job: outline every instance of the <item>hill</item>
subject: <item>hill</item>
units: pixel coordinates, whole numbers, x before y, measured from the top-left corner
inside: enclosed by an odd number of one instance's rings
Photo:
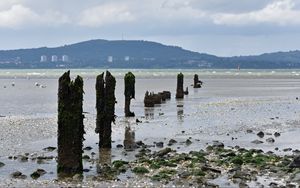
[[[68,68],[235,68],[239,65],[243,68],[300,68],[300,51],[282,52],[264,54],[257,56],[220,57],[212,55],[186,50],[176,46],[169,46],[154,42],[146,41],[120,40],[111,41],[105,40],[92,40],[53,48],[46,47],[30,49],[6,50],[0,51],[0,68],[59,68],[63,67]]]

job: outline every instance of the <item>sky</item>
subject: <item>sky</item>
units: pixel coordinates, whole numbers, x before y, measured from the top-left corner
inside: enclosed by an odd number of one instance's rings
[[[223,56],[251,55],[279,51],[300,50],[300,0],[0,0],[0,49],[4,50],[8,49],[31,48],[47,46],[52,47],[93,39],[123,40],[145,40],[154,41],[169,45],[176,45],[189,50]]]

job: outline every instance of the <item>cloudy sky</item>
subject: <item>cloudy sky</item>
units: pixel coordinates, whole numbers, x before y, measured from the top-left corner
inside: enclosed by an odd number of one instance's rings
[[[224,56],[258,54],[266,52],[295,50],[300,48],[300,0],[0,0],[0,49],[9,49],[48,46],[52,47],[97,38],[117,40],[122,39],[149,40],[171,45],[177,45],[190,50]]]

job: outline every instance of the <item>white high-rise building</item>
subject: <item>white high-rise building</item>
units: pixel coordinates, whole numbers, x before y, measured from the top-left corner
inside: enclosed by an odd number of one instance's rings
[[[42,55],[40,59],[40,62],[47,62],[47,56],[46,55]]]
[[[64,62],[68,62],[69,60],[69,56],[67,55],[63,55],[62,58],[63,63]]]
[[[51,62],[57,62],[58,61],[58,57],[56,55],[52,55],[51,60]]]
[[[130,57],[129,56],[125,56],[124,59],[127,63],[130,59]]]
[[[108,61],[110,63],[114,62],[113,61],[113,56],[108,56],[107,62]]]

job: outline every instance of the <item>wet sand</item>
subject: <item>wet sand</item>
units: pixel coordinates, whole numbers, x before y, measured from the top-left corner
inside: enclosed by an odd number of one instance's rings
[[[175,100],[176,79],[165,76],[158,76],[153,79],[146,77],[137,77],[136,84],[136,100],[132,101],[132,109],[141,123],[135,123],[136,118],[125,118],[123,111],[124,100],[123,93],[123,81],[121,76],[117,77],[117,87],[116,94],[118,102],[116,109],[117,121],[113,128],[113,146],[109,160],[113,161],[121,159],[125,161],[133,161],[138,151],[124,152],[124,148],[117,148],[118,143],[123,145],[125,131],[125,127],[130,127],[135,133],[135,141],[140,141],[151,146],[158,142],[163,142],[165,147],[170,139],[175,139],[178,143],[169,147],[179,152],[198,151],[205,148],[216,140],[220,141],[228,148],[238,145],[239,147],[262,149],[266,152],[272,151],[281,156],[288,154],[293,154],[293,150],[300,149],[299,127],[300,117],[300,101],[295,99],[300,92],[299,80],[295,78],[264,75],[268,78],[246,77],[233,78],[229,77],[221,78],[212,74],[201,78],[204,82],[204,87],[200,89],[192,89],[192,77],[188,76],[185,79],[185,86],[189,86],[190,94],[183,100]],[[55,159],[56,151],[50,152],[43,151],[44,147],[52,146],[56,147],[56,136],[57,132],[56,115],[57,80],[53,78],[34,78],[28,79],[18,78],[14,79],[6,78],[0,80],[0,86],[5,84],[7,88],[1,88],[2,95],[0,101],[3,107],[0,111],[0,115],[5,116],[0,118],[0,161],[7,164],[0,169],[1,186],[35,185],[36,187],[43,186],[65,186],[64,182],[56,182],[56,164]],[[98,135],[94,134],[95,122],[95,103],[94,80],[89,75],[85,80],[84,110],[86,114],[85,125],[86,132],[84,146],[91,146],[92,150],[84,152],[88,155],[93,156],[97,162],[99,158],[98,144]],[[144,186],[143,182],[150,186],[158,183],[138,178],[125,178],[119,182],[105,182],[91,181],[88,177],[97,174],[96,163],[85,163],[85,167],[91,169],[84,174],[85,178],[83,185],[88,186],[139,185]],[[169,90],[173,93],[171,100],[154,108],[143,108],[143,97],[146,90],[156,91]],[[39,164],[35,161],[20,162],[8,159],[9,156],[23,155],[28,152],[30,156],[51,156],[55,157],[44,164]],[[38,168],[44,168],[48,173],[37,180],[33,180],[28,176]],[[17,170],[21,171],[29,177],[25,180],[10,179],[10,174]],[[35,81],[48,87],[42,88],[34,86]],[[262,138],[257,137],[258,131],[263,131],[266,135]],[[266,142],[266,138],[275,138],[275,143]],[[258,144],[250,143],[254,140],[259,140],[264,143]],[[162,149],[157,147],[151,147],[152,152]],[[187,146],[185,143],[187,139],[191,140],[191,144]],[[274,136],[275,131],[281,133],[279,137]],[[222,177],[216,183],[222,185]],[[15,82],[15,87],[10,86],[11,82]],[[286,148],[293,148],[288,152]],[[176,107],[181,104],[184,107]]]

